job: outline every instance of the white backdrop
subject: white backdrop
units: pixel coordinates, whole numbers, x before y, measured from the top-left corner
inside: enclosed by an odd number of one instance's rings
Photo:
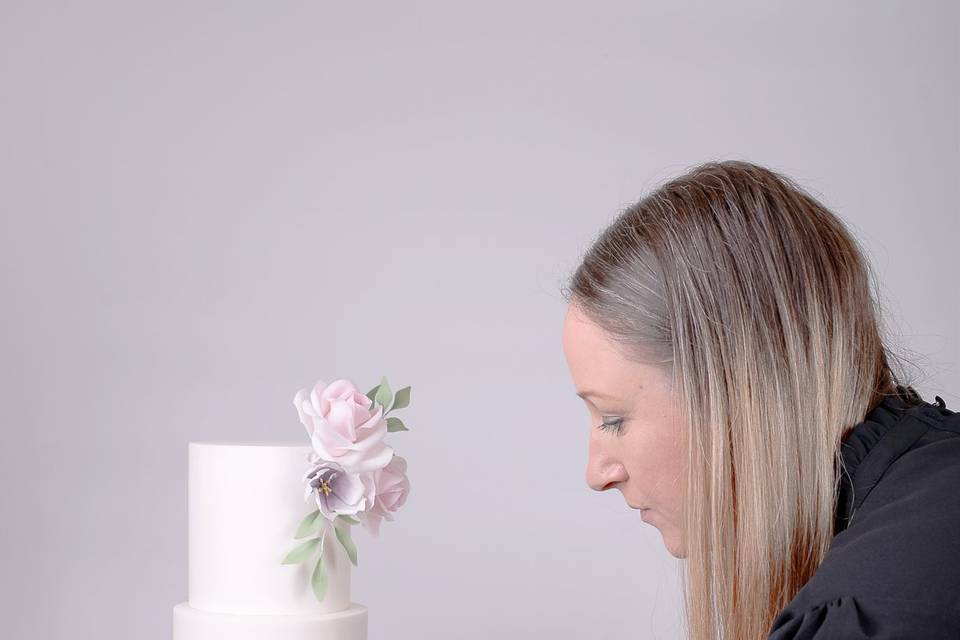
[[[52,3],[0,2],[0,394],[0,550],[0,610],[7,638],[170,638],[171,607],[186,597],[186,466],[189,439],[296,439],[304,435],[290,399],[318,378],[348,377],[367,390],[386,374],[395,388],[413,385],[407,432],[389,436],[409,462],[410,500],[376,540],[359,531],[360,565],[353,573],[353,599],[370,607],[370,639],[504,638],[680,638],[679,564],[617,492],[593,493],[584,482],[589,419],[569,380],[561,349],[561,284],[602,226],[659,182],[705,160],[741,157],[796,177],[849,223],[871,253],[899,343],[924,370],[917,391],[960,406],[957,310],[960,111],[957,4],[951,2],[659,3],[450,2],[130,2]]]

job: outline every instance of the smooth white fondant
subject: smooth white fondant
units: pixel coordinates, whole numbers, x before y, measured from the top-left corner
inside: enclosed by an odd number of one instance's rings
[[[328,589],[323,601],[316,600],[309,585],[316,558],[299,565],[283,565],[280,560],[301,541],[292,536],[302,518],[316,507],[316,503],[304,500],[304,476],[310,447],[305,445],[256,443],[191,442],[189,446],[188,514],[189,518],[189,604],[191,609],[206,613],[250,615],[312,615],[344,611],[350,607],[350,563],[329,522],[323,554],[328,577]],[[228,617],[205,618],[191,612],[184,623],[192,629],[203,629],[210,625],[236,626],[243,624]],[[299,635],[273,635],[284,640],[303,637]],[[308,624],[319,625],[327,623],[315,620]],[[259,619],[255,624],[273,624]],[[192,640],[201,636],[187,635]]]
[[[321,614],[279,615],[241,615],[204,612],[183,603],[174,607],[173,626],[173,640],[367,640],[367,608],[355,603],[343,611]]]

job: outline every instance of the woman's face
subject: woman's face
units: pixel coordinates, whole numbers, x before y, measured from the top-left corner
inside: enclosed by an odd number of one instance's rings
[[[650,509],[642,513],[642,519],[660,530],[667,550],[676,558],[685,558],[683,503],[686,474],[686,444],[680,410],[675,404],[668,374],[659,367],[630,361],[620,354],[601,329],[584,316],[574,304],[569,304],[563,327],[563,348],[577,394],[582,398],[589,412],[589,452],[586,473],[587,484],[596,491],[618,489],[630,507]],[[603,422],[611,427],[597,428]]]

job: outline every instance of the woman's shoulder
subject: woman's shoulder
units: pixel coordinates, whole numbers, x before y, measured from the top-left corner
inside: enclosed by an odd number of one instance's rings
[[[771,639],[851,637],[960,638],[960,535],[960,414],[947,409],[941,401],[936,404],[924,403],[907,409],[900,420],[888,430],[860,466],[857,486],[865,496],[849,525],[835,536],[820,568],[776,619]]]
[[[849,594],[868,594],[883,598],[903,597],[921,599],[928,597],[931,586],[948,589],[947,597],[960,612],[960,601],[953,595],[960,591],[960,414],[939,406],[926,403],[909,409],[884,438],[900,439],[893,447],[886,449],[881,445],[867,456],[876,456],[873,461],[865,460],[860,469],[867,477],[858,478],[857,486],[866,495],[847,527],[835,536],[821,566],[809,585],[813,591],[822,585],[824,598]]]
[[[853,477],[845,479],[849,492],[849,504],[844,505],[845,527],[834,538],[830,552],[861,548],[867,543],[882,545],[908,533],[912,536],[936,533],[945,527],[960,526],[960,413],[952,411],[938,395],[935,404],[921,400],[909,405],[892,400],[870,414],[876,421],[867,420],[851,440]]]
[[[960,635],[960,613],[954,608],[944,608],[926,600],[912,600],[904,598],[887,598],[851,595],[832,598],[801,610],[788,608],[781,612],[772,625],[768,640],[831,640],[836,639],[853,640],[883,638],[896,638],[906,640],[956,640]]]

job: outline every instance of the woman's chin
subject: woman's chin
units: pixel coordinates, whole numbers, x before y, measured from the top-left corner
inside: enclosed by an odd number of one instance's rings
[[[687,555],[685,550],[678,546],[674,547],[667,545],[667,550],[671,555],[677,559],[686,559]]]
[[[683,559],[687,557],[685,546],[682,540],[678,540],[672,529],[667,531],[665,531],[657,527],[660,531],[664,546],[669,553],[674,557],[678,559]]]

